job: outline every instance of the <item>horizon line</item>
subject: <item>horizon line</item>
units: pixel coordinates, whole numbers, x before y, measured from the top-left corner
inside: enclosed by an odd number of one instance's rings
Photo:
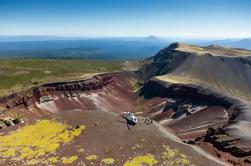
[[[195,39],[199,40],[212,39],[219,39],[223,40],[232,39],[246,39],[251,38],[251,35],[249,36],[228,37],[198,37],[180,36],[169,36],[151,35],[153,34],[147,35],[92,35],[74,34],[52,34],[0,34],[0,37],[50,37],[69,38],[141,38],[154,37],[162,39],[187,39],[191,40]]]

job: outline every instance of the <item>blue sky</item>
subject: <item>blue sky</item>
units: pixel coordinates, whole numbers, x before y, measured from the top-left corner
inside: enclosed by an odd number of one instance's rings
[[[0,35],[41,35],[96,36],[141,36],[154,35],[162,37],[206,38],[228,38],[251,37],[251,0],[0,0]]]

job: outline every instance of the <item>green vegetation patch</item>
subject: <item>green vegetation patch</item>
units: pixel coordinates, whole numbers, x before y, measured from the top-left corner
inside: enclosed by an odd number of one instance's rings
[[[86,74],[121,71],[122,65],[122,61],[112,61],[90,60],[67,60],[45,59],[0,59],[0,95],[4,95],[12,90],[17,91],[39,84],[49,82],[60,81],[64,81],[78,79],[83,79]]]

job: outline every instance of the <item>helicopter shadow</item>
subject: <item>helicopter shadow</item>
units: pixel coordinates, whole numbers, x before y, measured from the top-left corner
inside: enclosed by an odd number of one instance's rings
[[[127,125],[127,129],[130,130],[130,124],[127,122],[120,120],[115,120],[118,122],[123,123]]]

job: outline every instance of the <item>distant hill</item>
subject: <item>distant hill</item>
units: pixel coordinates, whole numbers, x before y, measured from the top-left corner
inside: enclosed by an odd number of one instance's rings
[[[29,41],[35,38],[29,37],[31,38],[21,38],[27,41],[14,41],[17,39],[15,38],[10,41],[6,42],[0,42],[0,57],[7,57],[35,58],[39,57],[52,58],[72,58],[95,59],[110,60],[108,59],[117,60],[132,60],[143,59],[150,56],[155,53],[161,48],[165,45],[169,43],[165,40],[160,39],[138,38],[98,38],[72,39],[62,40],[62,38],[52,38],[46,37],[36,38],[36,39],[40,41]],[[0,41],[4,41],[4,39],[0,37]],[[46,39],[48,40],[41,40]]]
[[[151,40],[160,40],[157,36],[151,35],[149,36],[147,36],[146,39]]]
[[[0,57],[10,58],[8,57],[23,58],[66,58],[70,59],[79,58],[83,59],[120,60],[141,60],[151,56],[155,54],[162,48],[176,40],[175,38],[168,38],[164,39],[152,35],[144,37],[105,37],[101,38],[81,37],[71,37],[49,36],[0,36]],[[247,49],[251,50],[251,38],[245,38],[243,39],[236,39],[214,40],[200,40],[196,39],[192,40],[180,40],[187,42],[185,43],[193,44],[204,47],[210,45],[216,45],[225,47],[230,48],[238,48]]]
[[[251,50],[251,38],[246,38],[242,39],[230,39],[220,40],[216,40],[200,42],[194,42],[194,44],[197,44],[202,46],[213,45],[217,45],[225,47],[238,48],[248,49]]]

